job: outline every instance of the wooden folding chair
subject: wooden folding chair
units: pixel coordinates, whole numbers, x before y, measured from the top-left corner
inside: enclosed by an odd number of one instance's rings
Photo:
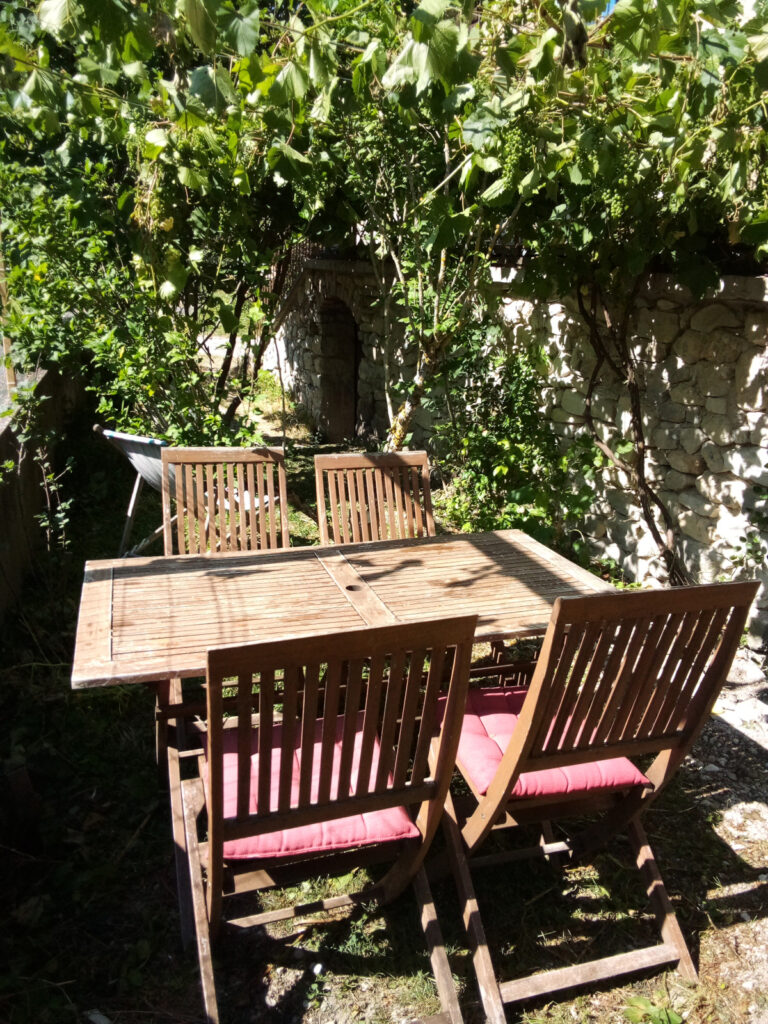
[[[167,448],[162,450],[162,493],[165,554],[198,554],[288,547],[289,541],[284,455],[278,448]],[[176,514],[175,531],[173,525],[174,509]]]
[[[315,457],[318,521],[322,544],[342,544],[435,535],[435,528],[432,510],[428,463],[426,451],[373,454],[362,453],[319,455]],[[329,530],[329,518],[333,536],[331,542]]]
[[[207,669],[207,716],[198,777],[181,782],[201,977],[208,1022],[219,1021],[210,946],[223,922],[242,929],[372,900],[391,901],[414,879],[446,1023],[459,1024],[461,1016],[422,863],[440,819],[451,776],[467,690],[469,662],[476,616],[370,628],[209,651]],[[394,861],[378,883],[359,892],[301,905],[231,917],[228,906],[241,900],[243,892],[274,886],[285,872],[292,879],[336,874],[383,857]],[[440,721],[439,704],[442,687],[445,712]]]
[[[639,818],[669,781],[704,725],[734,657],[758,583],[737,583],[557,599],[529,689],[471,688],[456,762],[472,792],[466,812],[447,801],[445,827],[484,1010],[492,1024],[505,1023],[504,1006],[584,984],[673,963],[687,980],[696,980],[696,971]],[[469,869],[532,856],[583,858],[626,828],[662,935],[660,944],[500,983],[496,977]],[[479,855],[478,851],[492,830],[533,823],[543,828],[540,843],[525,850]],[[552,841],[548,823],[584,815],[599,815],[562,841]],[[651,767],[638,768],[637,758],[648,758]]]

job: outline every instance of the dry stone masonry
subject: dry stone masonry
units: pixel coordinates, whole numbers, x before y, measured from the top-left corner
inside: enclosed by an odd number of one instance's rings
[[[688,568],[700,582],[750,575],[762,578],[758,615],[751,625],[751,640],[756,644],[768,636],[768,566],[763,560],[768,547],[766,504],[760,489],[768,486],[768,278],[725,278],[717,291],[697,303],[685,288],[660,275],[649,282],[630,333],[643,393],[643,424],[648,452],[649,477],[676,521],[679,547]],[[573,301],[539,306],[509,298],[504,301],[504,317],[517,344],[529,345],[532,334],[549,354],[550,368],[543,406],[565,442],[584,432],[586,395],[595,360]],[[630,579],[648,582],[665,579],[664,566],[623,473],[608,467],[596,482],[596,509],[587,527],[598,553],[620,566]],[[601,438],[612,444],[631,436],[629,405],[624,388],[605,371],[592,403],[593,418]]]

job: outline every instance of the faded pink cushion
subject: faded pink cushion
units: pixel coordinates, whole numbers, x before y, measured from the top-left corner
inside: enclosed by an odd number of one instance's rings
[[[421,835],[403,806],[395,807],[246,837],[224,842],[223,855],[225,860],[270,858],[347,848],[416,837]],[[223,732],[224,768],[224,819],[236,817],[237,797],[237,729],[228,729]],[[282,739],[282,726],[276,723],[273,727],[270,808],[276,811],[278,804],[280,746]],[[317,802],[320,779],[322,720],[316,722],[311,784],[311,801]],[[362,740],[363,715],[361,711],[357,721],[349,791],[347,795],[353,795],[358,775]],[[335,797],[340,766],[343,717],[339,716],[336,723],[336,736],[333,750],[331,796]],[[257,730],[252,735],[250,813],[256,813],[256,796],[258,788]],[[297,806],[301,765],[300,738],[297,734],[293,758],[291,789],[291,806]],[[373,754],[371,772],[373,778],[378,767],[379,749],[377,740]],[[203,780],[207,790],[208,785],[207,770],[203,771]]]
[[[483,688],[469,690],[457,757],[458,766],[477,793],[485,794],[494,777],[517,723],[527,691],[523,688],[505,689]],[[627,758],[619,757],[559,768],[544,769],[520,774],[512,789],[510,798],[568,795],[601,789],[621,789],[649,784],[648,780]]]

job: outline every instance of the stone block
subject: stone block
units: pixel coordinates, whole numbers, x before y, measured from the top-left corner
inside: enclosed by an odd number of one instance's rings
[[[680,319],[677,313],[663,308],[659,305],[654,309],[641,309],[637,318],[637,333],[665,346],[674,340],[680,328]]]
[[[676,497],[681,505],[703,517],[716,518],[718,514],[717,506],[713,502],[707,498],[698,490],[694,488],[690,488],[678,493]]]
[[[734,383],[737,402],[740,408],[751,410],[760,410],[765,409],[768,396],[768,351],[764,349],[760,350],[748,349],[737,362]]]
[[[742,334],[724,329],[720,329],[708,334],[705,350],[705,358],[718,363],[731,363],[736,362],[744,350],[745,346]]]
[[[659,555],[658,546],[649,530],[645,530],[638,539],[634,553],[638,559],[645,560],[651,560]]]
[[[652,442],[654,447],[663,451],[670,449],[675,449],[679,447],[679,426],[676,424],[667,424],[661,423],[654,431],[652,437]]]
[[[676,450],[667,451],[667,458],[671,467],[681,473],[697,475],[704,469],[705,464],[701,455],[697,454],[688,454],[687,452]]]
[[[669,389],[670,395],[670,399],[674,402],[684,406],[697,406],[701,404],[702,400],[702,396],[696,386],[690,382],[672,384]]]
[[[702,429],[706,435],[712,442],[721,447],[727,446],[733,443],[735,439],[732,427],[732,421],[728,417],[719,415],[712,413],[707,413],[702,420]]]
[[[721,327],[741,327],[741,320],[730,308],[721,303],[714,303],[705,306],[697,311],[691,318],[690,325],[692,329],[704,332],[709,332]]]
[[[561,407],[556,406],[552,408],[551,417],[553,423],[565,423],[572,424],[576,422],[575,416],[564,411]],[[578,421],[581,422],[581,417]]]
[[[634,521],[640,520],[641,515],[641,510],[637,507],[634,495],[630,492],[613,488],[608,488],[605,493],[606,498],[611,508],[623,516]]]
[[[683,384],[694,380],[694,370],[693,366],[684,363],[675,356],[673,359],[667,360],[660,369],[661,374],[664,384],[670,388],[674,385]]]
[[[615,420],[617,408],[617,398],[603,392],[599,392],[593,396],[592,403],[592,414],[594,418],[613,423]]]
[[[744,334],[745,339],[752,344],[764,348],[768,345],[768,312],[764,311],[751,311],[747,313],[745,320]]]
[[[672,347],[672,353],[687,366],[696,363],[705,357],[705,349],[707,345],[707,337],[698,331],[688,329],[677,339]]]
[[[679,431],[679,436],[680,444],[685,452],[689,454],[693,454],[699,451],[706,439],[705,433],[701,429],[694,427],[685,427]]]
[[[724,460],[729,470],[736,476],[748,481],[768,487],[768,449],[749,446],[742,446],[726,450],[724,454]]]
[[[696,476],[680,472],[673,469],[666,473],[664,479],[664,484],[666,489],[676,492],[688,489],[695,485]]]
[[[702,447],[701,454],[708,470],[715,474],[726,472],[726,465],[724,453],[717,445],[710,441],[705,443]]]
[[[719,516],[716,521],[716,532],[718,540],[722,539],[727,544],[736,547],[743,543],[746,531],[750,525],[748,516],[741,513],[735,514],[726,509],[721,507]]]
[[[709,396],[718,397],[728,396],[732,389],[732,383],[735,373],[735,367],[731,364],[716,364],[703,362],[697,365],[696,378],[696,384],[702,399]]]
[[[704,406],[707,411],[715,414],[721,416],[725,415],[728,409],[728,399],[724,397],[718,397],[708,396],[705,400]]]
[[[671,423],[681,423],[685,421],[686,412],[685,407],[669,400],[661,402],[658,410],[660,420],[665,420]]]
[[[718,473],[708,472],[700,475],[696,481],[696,489],[707,500],[718,505],[723,505],[732,509],[739,509],[744,505],[746,497],[751,488],[749,483],[729,473]]]
[[[632,420],[629,400],[625,395],[619,398],[617,405],[616,426],[619,434],[623,436],[628,436],[631,432]]]
[[[560,403],[562,408],[565,412],[575,416],[583,416],[585,409],[585,400],[584,395],[573,389],[568,389],[563,392]]]
[[[708,517],[701,516],[691,510],[685,510],[678,516],[678,524],[682,533],[702,544],[710,544],[715,536],[716,526],[714,521]]]

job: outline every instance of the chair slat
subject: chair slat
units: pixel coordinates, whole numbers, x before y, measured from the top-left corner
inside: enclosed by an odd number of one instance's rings
[[[634,701],[620,729],[616,726],[613,731],[612,735],[620,735],[622,739],[627,740],[637,735],[638,727],[646,712],[655,692],[664,684],[669,675],[668,667],[673,657],[674,648],[685,622],[685,613],[675,613],[667,616],[647,674],[640,679],[634,694]]]
[[[258,740],[258,786],[257,809],[259,813],[266,814],[271,810],[270,799],[272,780],[272,758],[275,680],[274,669],[262,669],[259,678],[259,717]]]
[[[333,761],[333,752],[336,739],[338,709],[339,705],[339,693],[341,684],[342,664],[338,659],[328,663],[325,681],[321,753],[321,765],[330,765]],[[321,774],[318,795],[318,802],[327,802],[331,795],[331,772],[327,771]]]
[[[688,611],[683,619],[660,675],[658,682],[651,694],[644,711],[636,727],[635,736],[651,735],[653,731],[653,725],[667,697],[677,695],[689,666],[689,662],[698,647],[696,640],[697,635],[702,636],[702,624],[706,633],[706,626],[699,615],[692,611]]]
[[[355,472],[350,472],[346,474],[345,480],[347,487],[349,516],[350,522],[351,535],[353,542],[360,542],[362,538],[360,523],[360,515],[362,498],[358,496],[357,489],[357,478]]]
[[[257,510],[261,508],[256,481],[256,476],[253,463],[249,462],[245,466],[246,476],[246,488],[250,498],[247,511],[248,531],[248,535],[246,547],[250,550],[258,547],[257,520]]]
[[[549,687],[538,717],[538,729],[534,736],[533,746],[538,750],[546,750],[550,737],[556,735],[556,723],[559,710],[565,700],[566,687],[572,664],[580,647],[583,637],[579,631],[573,629],[566,635],[555,629],[553,642],[559,653],[555,657],[555,663],[553,667],[554,679],[553,685]]]
[[[248,818],[251,792],[251,770],[252,732],[251,723],[253,678],[248,672],[238,674],[237,699],[237,805],[236,814],[238,819]]]
[[[385,696],[385,704],[381,732],[381,745],[379,765],[375,785],[377,790],[383,788],[390,773],[394,771],[395,742],[400,710],[400,700],[405,680],[405,652],[399,651],[391,658]]]
[[[274,548],[278,546],[277,535],[277,516],[276,512],[277,508],[275,491],[273,466],[266,464],[264,468],[267,478],[267,503],[266,507],[262,506],[262,515],[268,515],[269,521],[270,546]]]
[[[310,801],[315,748],[316,724],[318,715],[319,675],[320,668],[318,664],[312,664],[307,666],[304,672],[303,700],[302,705],[300,763],[300,775],[298,801],[298,807],[306,806]]]
[[[349,794],[351,785],[355,743],[355,736],[358,730],[362,683],[363,660],[355,659],[347,663],[347,682],[343,724],[342,747],[338,777],[338,791],[334,796],[340,798]]]
[[[421,687],[425,654],[423,647],[412,651],[407,677],[405,692],[402,707],[398,744],[394,769],[394,784],[398,787],[405,785],[408,774],[412,741],[415,731],[416,712],[419,701],[419,692]]]
[[[208,531],[207,542],[207,549],[211,551],[218,551],[218,531],[215,483],[215,467],[208,463],[205,467],[205,477],[207,512]]]
[[[441,645],[431,648],[427,682],[422,704],[422,711],[411,774],[411,784],[418,784],[424,780],[427,775],[429,749],[431,740],[435,733],[437,724],[437,696],[440,690],[446,663],[446,648]]]
[[[606,678],[601,699],[596,700],[586,716],[582,740],[597,746],[608,741],[608,737],[614,738],[611,731],[617,716],[625,707],[625,701],[634,681],[638,676],[640,660],[648,642],[653,628],[653,620],[649,617],[643,617],[636,622],[626,654],[618,671],[613,679]]]
[[[185,515],[184,511],[186,504],[184,493],[184,487],[183,472],[177,472],[175,480],[176,494],[176,505],[178,512],[176,521],[177,525],[177,534],[179,551],[186,551],[185,536]]]
[[[381,700],[383,688],[384,657],[380,655],[372,659],[369,668],[369,675],[366,691],[362,737],[355,795],[359,796],[365,793],[379,788],[375,779],[370,779],[375,745],[380,734]]]
[[[287,666],[284,671],[283,690],[282,735],[278,795],[278,811],[284,812],[290,810],[291,802],[294,762],[297,734],[298,670],[297,666]]]

